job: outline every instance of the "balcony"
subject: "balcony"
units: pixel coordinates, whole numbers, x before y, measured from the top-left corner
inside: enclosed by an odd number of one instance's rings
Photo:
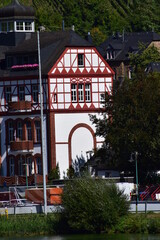
[[[33,151],[33,141],[14,141],[10,143],[10,150],[14,152],[18,152],[17,151],[21,153],[29,153]]]
[[[32,104],[31,106],[31,102],[27,101],[16,101],[12,102],[9,102],[8,105],[8,110],[11,111],[16,111],[27,110],[31,110]]]

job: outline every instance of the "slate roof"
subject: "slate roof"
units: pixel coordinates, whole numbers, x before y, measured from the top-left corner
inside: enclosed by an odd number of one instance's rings
[[[77,34],[74,31],[70,30],[70,31],[48,32],[40,32],[40,40],[41,56],[42,74],[47,74],[53,65],[58,59],[65,49],[67,47],[90,47],[92,46],[89,42],[82,38]],[[6,55],[16,55],[20,54],[23,55],[31,53],[32,54],[33,53],[37,54],[38,50],[37,39],[37,33],[33,33],[30,35],[30,39],[26,40],[25,39],[22,43],[15,47],[10,48],[10,50],[6,51]],[[33,75],[38,74],[38,71],[34,70],[35,71],[18,71],[4,70],[0,70],[0,76],[12,77],[19,75]]]
[[[129,53],[131,52],[135,52],[139,51],[139,45],[140,43],[144,43],[146,46],[147,47],[151,42],[156,41],[160,41],[160,35],[154,32],[139,32],[135,33],[124,33],[123,35],[117,34],[114,36],[109,37],[109,38],[98,47],[98,49],[102,56],[106,59],[106,50],[109,48],[114,49],[116,54],[115,59],[109,60],[110,61],[128,61],[129,59]]]
[[[26,18],[26,17],[30,19],[34,18],[35,14],[35,12],[33,8],[34,7],[25,6],[21,4],[20,4],[18,0],[12,0],[12,2],[9,6],[8,4],[7,6],[0,9],[0,20],[5,19],[21,19]]]

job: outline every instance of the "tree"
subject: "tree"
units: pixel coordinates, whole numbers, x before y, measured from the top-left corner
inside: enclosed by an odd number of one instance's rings
[[[50,173],[49,174],[48,178],[49,180],[60,179],[60,174],[59,165],[57,162],[56,168],[52,169]]]
[[[144,172],[160,169],[160,164],[159,160],[160,156],[160,106],[160,74],[156,73],[146,75],[143,73],[130,80],[126,79],[121,86],[117,90],[113,90],[112,95],[107,94],[104,105],[101,118],[97,118],[96,116],[91,116],[91,120],[96,126],[96,131],[97,135],[103,136],[105,140],[105,148],[113,154],[110,156],[113,164],[121,170],[128,170],[130,166],[129,160],[132,152],[138,151],[138,163],[140,180]]]
[[[160,54],[158,50],[154,45],[148,47],[147,48],[145,44],[140,43],[139,46],[139,51],[135,54],[136,53],[131,53],[130,56],[130,62],[132,66],[134,69],[134,73],[137,74],[144,73],[146,68],[147,67],[149,63],[154,62],[159,62],[160,60]]]
[[[77,178],[66,183],[63,191],[62,198],[62,203],[64,207],[64,212],[63,210],[62,215],[71,229],[76,232],[100,232],[109,229],[116,224],[120,217],[128,213],[129,204],[123,192],[119,190],[116,186],[111,184],[109,186],[105,181],[100,179],[96,180],[89,177],[84,177],[82,178]]]

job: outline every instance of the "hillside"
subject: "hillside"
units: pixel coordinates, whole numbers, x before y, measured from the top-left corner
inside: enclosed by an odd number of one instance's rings
[[[62,28],[62,19],[65,23],[65,29],[69,29],[73,25],[75,26],[75,30],[83,36],[87,34],[87,32],[91,32],[92,35],[95,42],[96,43],[102,42],[107,36],[112,34],[117,31],[122,32],[123,30],[128,31],[148,31],[153,30],[160,33],[160,1],[154,0],[88,0],[18,0],[22,3],[26,5],[31,5],[35,8],[36,12],[36,27],[41,25],[45,26],[47,30],[58,30]],[[12,0],[4,0],[0,3],[0,7],[4,6],[12,2]]]

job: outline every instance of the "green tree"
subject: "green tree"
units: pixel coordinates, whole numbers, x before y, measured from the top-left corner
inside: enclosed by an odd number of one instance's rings
[[[137,74],[141,72],[142,73],[144,72],[146,67],[147,67],[149,63],[154,62],[159,62],[160,60],[160,54],[158,50],[154,45],[147,47],[146,46],[146,45],[140,43],[139,46],[139,52],[130,54],[130,60],[131,64],[134,69],[135,73]]]
[[[143,176],[149,171],[160,169],[160,164],[159,160],[160,156],[160,107],[160,74],[156,73],[146,75],[143,73],[137,75],[134,79],[130,80],[126,79],[118,89],[113,91],[111,95],[107,94],[106,97],[102,114],[103,117],[99,118],[95,116],[91,116],[91,120],[96,126],[96,131],[97,135],[103,136],[105,140],[105,149],[113,155],[110,154],[111,162],[121,170],[128,170],[130,166],[129,160],[132,152],[138,151],[138,155],[139,177],[142,181]]]
[[[66,183],[62,196],[62,201],[64,208],[63,216],[66,220],[68,224],[71,229],[77,232],[100,232],[109,229],[116,224],[120,217],[128,213],[129,204],[127,200],[125,195],[114,185],[110,184],[106,184],[106,182],[100,179],[96,180],[89,177],[85,177],[83,178],[77,178],[73,180]]]
[[[56,168],[52,169],[51,172],[50,172],[48,177],[49,181],[56,179],[60,179],[60,172],[59,165],[57,162]]]

